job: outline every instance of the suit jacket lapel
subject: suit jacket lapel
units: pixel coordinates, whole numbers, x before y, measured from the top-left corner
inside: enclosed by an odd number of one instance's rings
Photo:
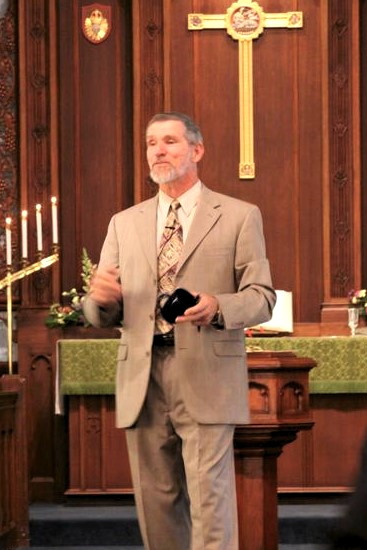
[[[146,201],[140,205],[139,214],[135,219],[135,225],[137,234],[144,252],[154,274],[157,272],[157,243],[156,239],[157,223],[157,212],[158,196],[154,196],[151,200]]]
[[[221,215],[220,201],[217,194],[203,186],[202,192],[192,224],[184,246],[181,259],[176,272],[178,272],[188,259],[202,240],[211,229]],[[140,205],[139,214],[135,220],[136,232],[140,241],[142,248],[154,274],[157,274],[157,241],[156,243],[158,194],[150,200],[146,201]]]
[[[218,199],[218,195],[214,193],[204,186],[202,192],[193,221],[188,234],[186,241],[184,245],[181,259],[177,269],[177,273],[180,270],[199,244],[202,241],[221,215],[220,203]]]

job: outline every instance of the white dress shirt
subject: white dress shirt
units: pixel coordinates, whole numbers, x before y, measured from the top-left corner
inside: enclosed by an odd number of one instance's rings
[[[202,189],[202,184],[200,180],[190,188],[190,189],[178,197],[177,199],[182,207],[177,210],[177,215],[183,231],[183,242],[185,242],[193,219],[195,214],[197,205]],[[173,199],[160,190],[159,193],[157,213],[157,250],[159,250],[162,236],[170,205]]]

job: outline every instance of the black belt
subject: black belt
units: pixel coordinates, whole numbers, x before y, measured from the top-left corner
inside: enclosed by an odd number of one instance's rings
[[[174,346],[175,341],[174,337],[174,333],[175,332],[171,331],[170,332],[163,334],[155,334],[153,338],[153,346]]]

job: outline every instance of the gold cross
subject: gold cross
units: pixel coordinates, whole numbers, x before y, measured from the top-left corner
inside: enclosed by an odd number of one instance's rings
[[[250,0],[238,0],[229,7],[226,14],[217,14],[209,15],[196,13],[188,15],[188,30],[219,29],[226,28],[228,34],[235,40],[239,40],[239,81],[240,135],[240,156],[239,179],[255,179],[255,170],[253,136],[253,106],[252,41],[260,36],[265,28],[301,28],[303,24],[303,13],[298,11],[279,13],[265,13],[258,3]]]

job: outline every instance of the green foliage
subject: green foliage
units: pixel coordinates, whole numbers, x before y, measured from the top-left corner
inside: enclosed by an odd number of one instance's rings
[[[84,247],[83,249],[81,258],[82,270],[81,274],[82,282],[82,291],[78,292],[77,288],[72,288],[71,290],[62,292],[63,304],[59,303],[55,303],[50,306],[49,312],[44,324],[50,328],[58,328],[72,325],[77,326],[90,326],[83,314],[82,303],[85,296],[89,291],[91,279],[93,275],[96,265],[92,263],[87,251]]]

